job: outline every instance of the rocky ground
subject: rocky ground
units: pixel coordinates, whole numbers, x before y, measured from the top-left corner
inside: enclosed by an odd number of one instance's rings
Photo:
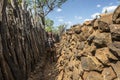
[[[91,21],[87,21],[82,25],[75,25],[73,26],[64,33],[61,40],[58,51],[57,51],[60,56],[57,63],[57,69],[59,70],[56,80],[120,80],[120,5],[114,12],[114,13],[101,14],[100,17],[101,18],[97,18]]]
[[[55,62],[51,64],[50,62],[47,62],[46,67],[45,65],[44,76],[43,80],[55,80],[56,75],[57,73],[57,69],[55,68],[56,64]]]
[[[42,62],[39,62],[36,66],[36,68],[34,72],[31,72],[31,75],[28,80],[55,80],[55,76],[56,77],[58,73],[56,72],[58,72],[56,68],[56,62],[52,62],[52,63],[49,61],[44,57],[43,58],[41,61]]]

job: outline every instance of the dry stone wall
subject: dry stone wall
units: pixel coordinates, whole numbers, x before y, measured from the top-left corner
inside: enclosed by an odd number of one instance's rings
[[[30,11],[23,10],[20,5],[17,5],[17,3],[14,3],[15,6],[13,7],[9,2],[8,4],[7,0],[0,0],[0,80],[27,80],[28,76],[29,76],[31,71],[33,71],[37,62],[41,60],[41,56],[43,56],[44,52],[44,39],[43,35],[44,31],[40,25],[35,23],[33,18],[30,12]],[[15,1],[17,0],[12,0]]]
[[[59,45],[59,50],[58,48],[57,52],[59,55],[58,61],[57,64],[57,68],[59,72],[58,76],[57,76],[56,80],[119,80],[120,78],[120,20],[120,6],[118,6],[118,8],[112,13],[102,15],[100,18],[85,22],[83,25],[74,25],[63,34],[61,41]]]

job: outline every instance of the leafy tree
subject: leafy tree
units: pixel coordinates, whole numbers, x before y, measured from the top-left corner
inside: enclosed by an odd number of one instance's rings
[[[57,27],[53,27],[52,31],[54,34],[58,34],[59,32],[58,28]]]
[[[58,26],[54,27],[53,24],[54,26],[54,21],[48,18],[46,18],[45,22],[46,26],[45,24],[45,30],[47,31],[51,31],[56,34],[59,34],[60,37],[65,30],[67,25],[65,24],[61,24]]]
[[[29,3],[31,6],[30,2],[31,4],[33,1],[34,5],[33,5],[35,9],[35,13],[36,11],[39,16],[41,21],[41,23],[43,26],[44,28],[45,26],[45,18],[54,8],[59,7],[68,0],[29,0]]]
[[[66,24],[62,24],[58,26],[58,33],[60,37],[64,31],[65,33],[65,30],[67,26]]]
[[[54,21],[48,18],[46,18],[45,22],[46,26],[45,24],[45,30],[48,31],[52,31],[54,27],[53,28]]]

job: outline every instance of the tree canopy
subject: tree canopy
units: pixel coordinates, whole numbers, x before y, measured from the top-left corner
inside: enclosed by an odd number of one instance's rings
[[[45,26],[45,30],[48,31],[53,31],[53,27],[54,21],[48,18],[45,19],[45,24],[46,24]]]
[[[54,8],[59,7],[68,0],[28,0],[28,5],[29,3],[30,7],[31,5],[34,10],[35,14],[38,14],[42,23],[41,23],[45,28],[45,18]]]
[[[45,25],[46,23],[45,28],[45,29],[48,33],[48,31],[51,31],[56,34],[59,34],[59,36],[62,35],[62,34],[65,30],[67,25],[65,24],[61,24],[57,26],[54,26],[54,21],[48,18],[45,19]]]

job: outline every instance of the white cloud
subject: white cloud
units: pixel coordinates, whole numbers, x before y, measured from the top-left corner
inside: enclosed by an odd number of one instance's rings
[[[102,6],[100,5],[99,3],[97,6],[98,8]]]
[[[63,10],[59,8],[58,7],[57,12],[61,12]]]
[[[83,21],[89,21],[93,19],[91,19],[86,19]]]
[[[59,22],[63,22],[65,20],[62,19],[58,19]]]
[[[73,18],[81,20],[83,18],[80,16],[76,16]]]
[[[100,15],[100,13],[95,13],[91,15],[91,18],[94,18],[92,19],[96,18],[97,15]]]
[[[116,6],[105,6],[107,7],[103,7],[102,12],[103,14],[107,9],[107,12],[112,12],[118,7]]]
[[[71,25],[73,24],[71,23],[73,22],[69,21],[67,22],[66,23],[66,24]]]

